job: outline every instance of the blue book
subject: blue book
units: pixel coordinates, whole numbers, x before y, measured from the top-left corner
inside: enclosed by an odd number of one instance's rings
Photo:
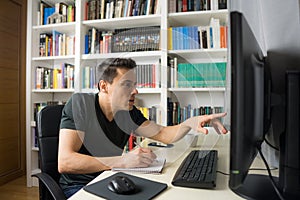
[[[194,38],[193,36],[194,39],[195,49],[199,49],[200,47],[200,40],[198,32],[198,28],[199,27],[195,26],[193,28],[193,32],[194,36],[193,34]]]
[[[210,47],[213,48],[215,44],[213,42],[213,29],[211,26],[209,29],[209,33],[207,34],[210,34]]]
[[[55,8],[54,7],[50,7],[48,8],[44,8],[44,25],[48,24],[48,20],[47,20],[49,16],[50,16],[55,12]]]
[[[123,17],[127,17],[128,4],[129,2],[128,1],[130,0],[125,0],[125,5],[123,15]]]
[[[95,85],[94,80],[94,76],[95,78],[94,72],[94,68],[91,67],[90,70],[90,87],[91,89],[94,88],[94,83]]]
[[[177,30],[177,27],[172,27],[172,48],[173,50],[177,50],[177,46],[176,42],[177,38],[177,32],[176,34]]]
[[[201,9],[201,5],[200,1],[202,0],[195,0],[194,4],[195,2],[195,11],[200,11]]]
[[[53,47],[52,52],[52,56],[59,56],[59,47],[60,49],[59,44],[59,36],[63,34],[55,30],[53,30],[52,33],[52,49]]]
[[[182,27],[183,41],[183,45],[182,49],[187,50],[185,49],[189,49],[189,42],[188,31],[188,27],[186,26],[184,27]]]
[[[139,12],[139,10],[140,0],[135,0],[135,3],[133,9],[133,16],[138,16]]]
[[[88,49],[89,45],[88,42],[89,44],[89,37],[87,33],[85,36],[85,46],[84,53],[87,54],[89,53],[89,47]]]
[[[177,48],[181,50],[184,49],[184,40],[185,42],[184,35],[184,29],[183,31],[184,27],[178,27],[179,29],[178,30],[179,36],[178,40],[179,38],[179,48]]]

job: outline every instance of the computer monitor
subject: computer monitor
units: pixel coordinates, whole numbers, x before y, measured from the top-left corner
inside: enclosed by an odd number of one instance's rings
[[[230,154],[230,175],[229,186],[232,191],[245,198],[250,199],[280,199],[280,197],[289,199],[298,198],[300,195],[300,185],[299,164],[300,156],[299,152],[300,144],[299,137],[300,133],[299,128],[300,119],[299,100],[300,60],[294,60],[297,64],[291,72],[284,62],[289,57],[285,56],[280,62],[274,62],[274,59],[280,59],[272,53],[268,56],[264,57],[261,49],[250,27],[242,13],[236,12],[230,12],[231,47],[231,131]],[[261,153],[261,146],[264,141],[267,133],[273,135],[274,141],[279,141],[280,145],[280,163],[279,178],[256,174],[248,173],[251,166],[258,153],[263,157]],[[273,133],[269,133],[271,124],[274,125],[280,124],[280,129],[273,129]],[[276,65],[281,63],[284,70],[277,70],[271,65]],[[282,94],[276,90],[283,87]],[[290,156],[291,152],[294,156]],[[294,177],[290,176],[294,173]]]

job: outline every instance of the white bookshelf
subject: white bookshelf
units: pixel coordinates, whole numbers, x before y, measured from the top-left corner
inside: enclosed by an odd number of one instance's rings
[[[167,61],[167,56],[179,56],[191,63],[196,62],[227,62],[227,49],[208,49],[186,50],[168,50],[167,45],[168,38],[167,29],[171,26],[185,26],[198,25],[196,26],[208,25],[211,17],[219,18],[223,22],[227,21],[228,11],[224,10],[175,13],[167,13],[168,0],[160,0],[160,14],[98,20],[84,20],[84,6],[85,0],[80,1],[76,1],[76,21],[67,23],[46,25],[38,25],[37,11],[39,10],[39,1],[33,0],[28,0],[27,43],[27,81],[26,85],[27,91],[26,102],[27,138],[26,136],[27,144],[27,186],[31,187],[37,185],[37,180],[30,175],[40,171],[38,164],[38,148],[33,146],[33,135],[32,131],[35,126],[35,122],[33,116],[33,103],[47,101],[66,101],[75,92],[97,92],[97,89],[88,89],[82,88],[82,70],[85,65],[97,65],[107,58],[118,57],[129,57],[134,59],[138,64],[155,63],[161,62],[161,88],[138,88],[139,93],[136,98],[146,107],[156,105],[167,111],[167,97],[178,99],[182,104],[191,103],[196,106],[203,105],[212,105],[225,106],[225,88],[168,88],[167,83],[168,72]],[[115,53],[101,54],[84,54],[84,36],[89,28],[93,27],[105,30],[112,30],[122,28],[144,27],[142,26],[160,26],[161,31],[160,40],[160,50],[156,51]],[[74,84],[74,88],[70,89],[35,89],[34,84],[35,79],[34,70],[36,66],[52,66],[62,62],[67,62],[75,65]],[[76,39],[74,55],[43,57],[39,57],[39,33],[50,32],[54,30],[74,35]],[[162,125],[166,125],[167,121],[167,114],[162,111],[161,120]],[[61,0],[47,1],[52,3],[61,2]],[[70,2],[70,0],[66,0],[65,2]]]

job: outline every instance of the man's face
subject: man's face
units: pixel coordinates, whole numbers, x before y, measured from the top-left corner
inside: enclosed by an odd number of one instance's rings
[[[135,99],[135,95],[139,93],[136,89],[136,75],[133,70],[123,69],[117,69],[118,74],[114,79],[112,84],[110,85],[109,92],[111,96],[112,110],[116,111],[119,110],[131,110],[133,107]]]

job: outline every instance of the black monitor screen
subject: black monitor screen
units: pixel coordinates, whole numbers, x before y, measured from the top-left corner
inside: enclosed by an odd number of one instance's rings
[[[264,65],[262,53],[259,45],[247,22],[241,13],[235,12],[231,12],[231,44],[232,76],[231,111],[231,169],[230,186],[235,189],[241,185],[247,174],[249,168],[257,154],[256,146],[260,145],[263,141],[264,109]]]
[[[236,12],[230,12],[231,47],[231,130],[230,153],[230,175],[229,186],[232,191],[245,198],[250,199],[300,199],[300,144],[300,133],[299,129],[300,117],[299,101],[300,87],[300,56],[292,57],[288,51],[288,55],[269,52],[266,57],[263,56],[262,51],[250,27],[242,13]],[[275,151],[280,151],[279,178],[269,175],[262,175],[249,173],[249,170],[258,153],[259,153],[266,166],[268,165],[261,150],[262,143],[267,140],[265,137],[267,133],[275,138],[275,143],[280,143],[280,148]]]
[[[230,178],[229,185],[232,190],[240,195],[248,198],[253,193],[264,193],[265,186],[258,186],[261,188],[256,188],[262,181],[258,181],[257,176],[248,175],[249,168],[253,162],[264,139],[264,135],[269,127],[269,88],[269,80],[267,74],[267,69],[261,49],[249,25],[243,15],[238,12],[230,12],[231,44],[231,77],[232,81],[231,96],[231,133],[230,156]],[[269,182],[266,176],[264,181]]]

